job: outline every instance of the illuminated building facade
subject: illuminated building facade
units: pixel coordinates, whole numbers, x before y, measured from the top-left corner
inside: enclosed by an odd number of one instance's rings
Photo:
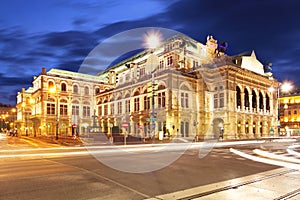
[[[210,36],[205,45],[184,36],[178,35],[171,38],[158,47],[154,49],[144,51],[102,72],[99,76],[108,77],[110,84],[114,85],[114,89],[100,93],[96,98],[100,125],[103,132],[110,132],[109,127],[116,126],[121,127],[124,122],[128,124],[128,128],[122,130],[130,134],[143,137],[150,137],[154,131],[156,135],[161,132],[166,135],[185,137],[192,137],[196,134],[203,138],[217,138],[221,135],[226,139],[260,138],[277,135],[277,93],[269,90],[270,87],[278,87],[278,82],[273,78],[271,73],[264,73],[264,66],[257,60],[254,51],[250,55],[228,56],[218,49],[217,41]],[[155,85],[150,84],[154,75]],[[152,105],[156,111],[152,115]],[[151,69],[152,64],[156,66],[155,70]],[[154,105],[151,101],[154,94]],[[152,58],[156,55],[156,60]],[[151,89],[149,94],[149,86]]]
[[[14,128],[14,122],[16,118],[16,109],[14,107],[7,105],[0,104],[0,132],[4,132],[5,130],[9,130]]]
[[[44,67],[41,74],[33,79],[33,87],[29,87],[28,89],[23,88],[17,95],[17,122],[19,125],[19,132],[23,135],[39,135],[54,136],[56,133],[56,126],[58,129],[58,134],[61,136],[69,136],[75,133],[80,134],[84,132],[87,132],[92,123],[92,117],[94,114],[95,103],[94,99],[95,95],[108,86],[104,84],[100,77],[66,71],[64,70],[52,69],[47,73]],[[54,92],[50,91],[54,88]]]
[[[267,137],[277,134],[277,116],[278,108],[277,93],[269,90],[270,87],[277,88],[279,84],[270,73],[265,73],[263,64],[258,61],[253,51],[250,55],[227,56],[214,38],[209,35],[205,45],[183,35],[176,35],[153,49],[148,49],[105,70],[94,76],[53,69],[48,72],[44,70],[33,82],[33,87],[18,93],[18,119],[21,124],[23,133],[29,127],[26,115],[30,116],[32,130],[37,129],[38,134],[54,135],[56,124],[59,124],[59,135],[69,135],[74,132],[72,125],[76,124],[79,128],[80,133],[89,132],[94,120],[93,115],[97,116],[98,123],[102,132],[111,134],[113,128],[117,127],[121,131],[141,138],[161,135],[175,137],[193,138],[196,134],[202,138],[218,138],[222,135],[224,139],[238,139]],[[57,87],[55,95],[48,92],[51,87]]]
[[[284,95],[280,97],[280,109],[279,107],[280,115],[280,135],[292,136],[295,135],[300,135],[300,97],[299,93],[294,95]]]

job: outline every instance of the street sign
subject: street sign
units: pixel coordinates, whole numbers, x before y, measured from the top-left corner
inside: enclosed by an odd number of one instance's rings
[[[157,121],[157,118],[148,118],[146,119],[148,122],[153,121]]]
[[[128,122],[123,122],[122,124],[122,128],[126,128],[124,129],[128,128]]]

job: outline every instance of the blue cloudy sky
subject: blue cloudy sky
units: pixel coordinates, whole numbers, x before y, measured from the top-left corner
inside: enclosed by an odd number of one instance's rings
[[[34,76],[39,74],[43,66],[48,69],[55,68],[77,71],[84,59],[93,48],[107,38],[126,30],[143,27],[161,27],[178,31],[204,43],[207,35],[212,35],[220,41],[227,41],[229,45],[228,55],[236,54],[254,49],[258,58],[265,64],[273,62],[273,73],[278,80],[292,80],[296,85],[300,85],[300,28],[298,20],[300,19],[300,2],[293,0],[282,1],[278,0],[249,1],[231,0],[128,0],[38,0],[1,0],[0,6],[0,103],[15,104],[16,94],[23,87],[29,87]]]

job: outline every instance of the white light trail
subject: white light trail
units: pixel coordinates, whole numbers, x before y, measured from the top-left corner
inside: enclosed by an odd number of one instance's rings
[[[288,157],[280,155],[275,154],[268,152],[257,149],[256,149],[254,150],[253,151],[253,152],[259,155],[270,158],[274,159],[281,160],[294,163],[299,163],[300,165],[300,160],[292,157]]]
[[[232,148],[230,148],[230,152],[231,152],[240,156],[254,161],[268,164],[275,165],[288,168],[293,169],[299,170],[300,169],[300,165],[296,164],[288,163],[280,161],[272,160],[255,156],[247,154],[243,152],[236,150]]]

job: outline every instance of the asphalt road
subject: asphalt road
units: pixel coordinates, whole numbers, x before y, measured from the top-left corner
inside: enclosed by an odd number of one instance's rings
[[[233,145],[220,147],[216,147],[201,159],[198,155],[198,148],[188,150],[174,162],[161,169],[144,173],[133,173],[123,172],[109,167],[102,163],[91,154],[84,148],[80,147],[70,148],[61,148],[60,146],[50,145],[23,140],[19,138],[6,137],[2,136],[0,139],[0,168],[0,199],[70,199],[74,200],[79,199],[143,199],[196,187],[247,176],[280,168],[277,166],[253,161],[239,156],[229,151],[230,146],[245,151],[249,151],[256,148],[267,149],[273,150],[286,148],[291,143],[276,144],[272,143],[237,145]],[[110,151],[104,154],[106,158],[113,158],[125,164],[129,161],[124,154],[119,154]],[[165,153],[167,155],[178,154],[178,150],[171,150]],[[151,162],[161,162],[161,159],[156,159],[151,156]],[[44,146],[49,147],[46,149],[39,149]],[[70,152],[77,152],[78,154],[70,154]],[[147,156],[142,163],[147,161]],[[140,154],[139,157],[144,158]]]

